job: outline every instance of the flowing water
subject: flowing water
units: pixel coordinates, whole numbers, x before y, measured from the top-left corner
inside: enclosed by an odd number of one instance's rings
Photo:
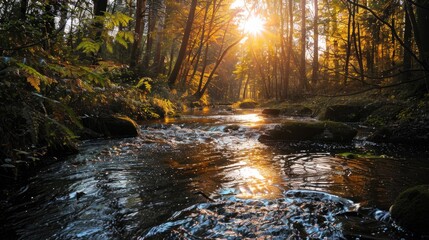
[[[397,146],[377,146],[360,139],[348,145],[326,144],[308,142],[292,143],[262,143],[258,141],[260,135],[285,119],[283,118],[266,118],[256,112],[232,114],[224,112],[200,113],[163,121],[143,124],[140,137],[115,140],[97,140],[85,142],[81,147],[81,153],[45,167],[17,192],[2,215],[3,238],[40,239],[196,239],[204,238],[237,239],[249,238],[272,239],[388,239],[413,238],[410,234],[397,227],[390,219],[387,210],[399,193],[410,186],[429,183],[429,162],[427,153]],[[373,159],[345,159],[337,157],[336,152],[371,152],[382,155]]]

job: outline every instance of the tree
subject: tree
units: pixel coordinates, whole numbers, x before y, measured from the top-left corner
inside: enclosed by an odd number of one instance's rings
[[[185,29],[182,40],[181,45],[177,59],[173,69],[168,79],[168,84],[170,88],[173,88],[176,82],[183,62],[186,56],[186,52],[188,45],[189,40],[191,33],[193,22],[195,17],[195,13],[197,5],[197,0],[192,0],[186,24]]]
[[[135,31],[134,29],[135,34],[134,38],[135,38],[132,49],[131,54],[130,63],[130,67],[133,68],[137,67],[141,62],[141,56],[143,41],[143,34],[145,22],[144,21],[144,14],[146,10],[146,0],[137,0],[136,10],[135,17]]]

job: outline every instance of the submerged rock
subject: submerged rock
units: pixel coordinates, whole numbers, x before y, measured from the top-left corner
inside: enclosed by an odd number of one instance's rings
[[[126,116],[121,116],[112,115],[108,116],[88,117],[82,118],[82,123],[85,128],[92,130],[96,134],[91,134],[94,136],[108,137],[115,138],[130,137],[134,137],[138,135],[138,125],[133,120]]]
[[[335,142],[351,142],[358,132],[355,129],[349,126],[342,123],[327,121],[322,122],[314,121],[302,122],[304,121],[287,121],[273,129],[268,131],[267,134],[261,136],[259,140],[270,140],[293,141],[304,141],[308,140],[312,141]]]
[[[262,114],[272,116],[278,116],[280,114],[280,110],[278,109],[264,109],[262,112]]]
[[[406,190],[399,195],[391,208],[391,215],[394,220],[398,225],[418,234],[427,235],[429,234],[429,223],[428,219],[429,213],[429,185],[421,185],[419,186],[413,187]]]

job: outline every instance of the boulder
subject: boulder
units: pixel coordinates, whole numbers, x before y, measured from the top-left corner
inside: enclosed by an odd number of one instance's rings
[[[323,122],[315,121],[287,121],[276,127],[260,137],[260,140],[269,140],[292,141],[310,141],[333,142],[340,142],[340,143],[352,141],[356,135],[357,131],[351,127],[342,123],[333,122],[327,121]]]
[[[278,109],[264,109],[262,112],[262,114],[270,116],[278,116],[280,114],[280,110]]]
[[[398,143],[402,144],[423,145],[427,145],[429,142],[429,127],[427,124],[411,123],[402,123],[404,124],[386,126],[378,128],[375,132],[370,135],[367,140],[378,143]]]
[[[363,106],[353,105],[335,105],[327,107],[324,113],[320,118],[322,120],[326,120],[342,122],[357,122],[362,121],[364,111],[365,110]]]
[[[302,105],[297,105],[292,104],[282,108],[281,110],[281,114],[289,116],[306,117],[311,117],[313,113],[313,111],[309,108]]]
[[[401,193],[396,199],[393,205],[390,210],[392,218],[398,225],[404,228],[417,234],[425,235],[429,235],[429,222],[427,219],[429,215],[429,185],[420,185],[408,189]]]
[[[81,119],[81,120],[84,127],[94,132],[93,137],[107,137],[114,138],[133,137],[138,136],[138,126],[135,121],[126,116],[111,115],[109,116],[101,116],[93,117],[95,116],[85,117]]]
[[[253,109],[257,107],[258,103],[252,100],[244,100],[244,101],[239,103],[238,106],[239,108],[246,109]]]

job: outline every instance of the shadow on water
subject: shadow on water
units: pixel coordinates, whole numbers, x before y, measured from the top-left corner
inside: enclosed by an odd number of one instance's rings
[[[400,153],[362,141],[349,145],[306,143],[287,144],[283,143],[262,143],[258,141],[259,135],[285,118],[264,118],[256,112],[233,114],[223,112],[219,114],[196,114],[143,125],[141,137],[118,140],[97,140],[84,143],[79,154],[47,167],[34,177],[11,200],[4,216],[5,229],[13,229],[18,239],[123,239],[143,237],[154,238],[241,238],[245,237],[302,238],[355,238],[359,237],[368,238],[394,239],[409,236],[392,225],[386,211],[399,192],[412,185],[429,183],[427,155],[416,154],[408,149]],[[344,151],[365,151],[369,149],[390,156],[373,159],[345,159],[336,157],[336,153]]]

